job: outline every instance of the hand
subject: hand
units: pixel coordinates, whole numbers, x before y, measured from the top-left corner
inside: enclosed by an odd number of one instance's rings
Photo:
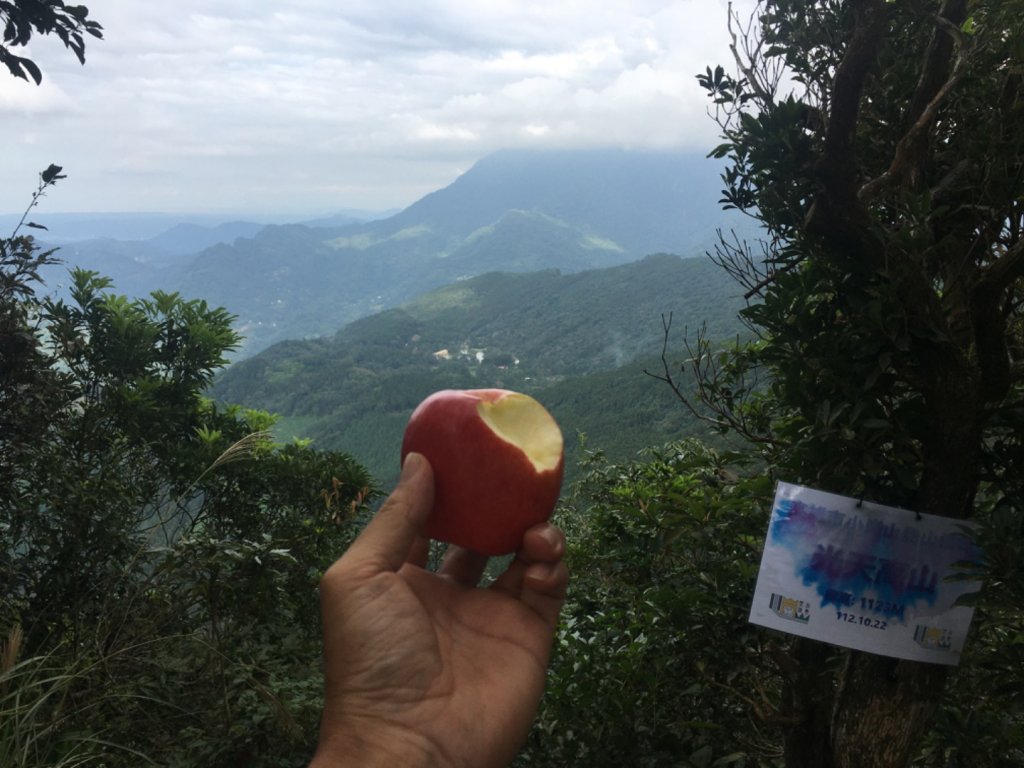
[[[408,455],[397,488],[351,547],[325,574],[320,585],[324,628],[325,704],[318,747],[312,766],[428,766],[492,768],[509,764],[525,740],[542,694],[553,635],[568,583],[564,535],[550,524],[537,525],[525,533],[521,548],[505,572],[488,588],[476,587],[488,559],[459,547],[449,547],[437,574],[424,570],[428,543],[419,533],[433,505],[433,475],[428,461],[418,454]]]

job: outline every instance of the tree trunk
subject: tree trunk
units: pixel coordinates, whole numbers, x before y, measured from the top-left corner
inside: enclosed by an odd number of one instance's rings
[[[835,714],[832,731],[834,764],[836,768],[903,768],[909,764],[939,705],[949,667],[894,659],[853,651],[841,680],[835,703]]]
[[[787,716],[795,717],[796,724],[787,731],[784,746],[786,768],[835,768],[831,745],[831,715],[835,686],[832,667],[838,650],[823,643],[798,637],[794,642],[793,655],[798,671],[795,677],[787,681],[783,698]]]
[[[939,705],[949,667],[894,659],[856,651],[842,651],[812,640],[800,639],[795,642],[794,656],[800,667],[800,675],[787,683],[784,700],[799,722],[787,731],[784,743],[785,765],[789,768],[906,768]]]

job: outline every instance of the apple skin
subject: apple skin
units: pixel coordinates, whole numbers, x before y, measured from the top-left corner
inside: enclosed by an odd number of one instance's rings
[[[424,455],[433,469],[435,485],[434,507],[423,534],[430,538],[455,544],[485,555],[502,555],[517,551],[528,528],[549,519],[560,493],[564,468],[564,455],[560,446],[557,466],[540,471],[521,448],[498,435],[480,415],[480,402],[494,402],[508,395],[525,396],[502,389],[444,390],[429,396],[414,411],[405,430],[401,452],[402,462],[410,451]]]

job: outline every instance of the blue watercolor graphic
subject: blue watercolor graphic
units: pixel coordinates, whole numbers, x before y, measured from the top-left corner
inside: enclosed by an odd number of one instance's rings
[[[907,609],[934,605],[944,589],[941,576],[950,573],[953,562],[978,559],[979,552],[969,537],[957,531],[940,535],[930,531],[922,533],[911,514],[905,524],[890,521],[893,514],[887,513],[884,519],[863,509],[848,514],[836,509],[808,504],[799,500],[780,500],[775,508],[770,533],[772,544],[791,551],[796,563],[796,573],[806,587],[814,586],[823,607],[831,604],[838,608],[857,605],[897,621],[902,621]]]

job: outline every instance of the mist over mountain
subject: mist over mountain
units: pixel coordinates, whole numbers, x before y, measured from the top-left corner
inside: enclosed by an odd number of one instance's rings
[[[624,252],[634,258],[656,252],[685,253],[704,246],[713,238],[716,226],[733,220],[717,206],[720,164],[695,153],[589,149],[585,150],[507,150],[485,157],[448,187],[428,195],[395,216],[367,226],[366,230],[385,235],[442,222],[447,233],[462,238],[497,221],[505,211],[516,210],[540,213],[616,243]]]
[[[249,355],[280,339],[326,335],[348,322],[402,302],[441,285],[492,271],[529,271],[554,268],[569,273],[631,262],[655,251],[695,256],[714,244],[718,228],[745,227],[745,220],[718,209],[719,170],[716,163],[691,153],[614,150],[575,150],[571,151],[506,151],[485,158],[447,187],[430,194],[390,218],[337,228],[267,227],[256,236],[208,249],[188,267],[177,287],[187,295],[202,296],[237,313],[247,340],[244,352]]]
[[[148,239],[146,243],[171,254],[194,254],[219,243],[229,243],[243,237],[252,237],[262,229],[266,224],[246,221],[235,221],[210,226],[205,226],[189,223],[180,223],[156,236]]]
[[[45,225],[45,231],[28,232],[49,243],[57,245],[90,240],[101,240],[170,242],[173,251],[183,251],[188,237],[200,239],[199,246],[192,249],[193,253],[218,242],[229,242],[240,236],[253,234],[264,226],[275,224],[300,223],[309,226],[340,226],[387,217],[398,212],[345,209],[328,216],[308,217],[269,215],[230,217],[223,214],[143,212],[50,212],[41,207],[30,212],[25,220]],[[0,234],[7,236],[25,216],[24,212],[0,213]]]
[[[51,213],[38,208],[29,213],[26,221],[34,221],[44,226],[46,230],[29,231],[41,240],[57,245],[96,239],[138,242],[159,238],[180,225],[198,229],[215,229],[225,223],[226,216],[209,214],[187,214],[132,212],[65,213],[59,212]],[[24,214],[0,214],[0,229],[6,233],[17,225]],[[255,224],[259,227],[276,222],[273,218],[259,218]]]
[[[312,219],[305,219],[295,222],[310,227],[338,227],[360,222],[371,221],[388,218],[398,213],[402,209],[391,209],[379,211],[373,211],[357,209],[344,209],[333,215],[319,217]]]
[[[128,241],[105,237],[77,241],[60,245],[55,255],[59,263],[44,266],[40,271],[48,292],[66,298],[70,281],[68,272],[73,266],[91,270],[114,280],[114,289],[117,293],[132,296],[146,296],[153,290],[165,288],[179,280],[181,268],[193,259],[193,254],[175,254],[144,240]],[[53,243],[46,241],[45,234],[40,239],[44,248],[54,247]]]
[[[718,209],[719,164],[693,153],[614,150],[518,151],[502,151],[481,160],[450,185],[385,218],[355,220],[354,211],[298,223],[266,224],[254,221],[171,220],[168,215],[62,215],[39,217],[51,230],[37,233],[42,242],[64,245],[58,255],[66,263],[44,274],[50,286],[67,284],[66,268],[78,265],[112,277],[116,291],[137,297],[156,289],[172,290],[225,307],[238,317],[237,327],[246,338],[238,356],[251,355],[280,340],[331,335],[342,325],[403,302],[432,289],[490,271],[523,272],[550,269],[570,273],[628,263],[654,252],[697,255],[714,245],[717,229],[744,228],[746,219]],[[76,234],[93,238],[68,243],[65,238]],[[108,235],[120,226],[116,241]]]
[[[165,290],[180,285],[198,260],[198,254],[219,244],[230,244],[241,238],[253,238],[269,225],[266,221],[221,221],[217,217],[168,214],[59,214],[31,216],[25,221],[41,220],[45,229],[25,230],[35,235],[44,249],[56,248],[59,263],[43,267],[40,273],[52,293],[65,296],[68,282],[68,269],[78,267],[94,271],[113,279],[116,292],[130,296],[144,296],[157,289]],[[303,227],[326,226],[341,227],[377,218],[374,212],[352,211],[303,222]],[[0,216],[0,225],[18,226],[21,214]]]

